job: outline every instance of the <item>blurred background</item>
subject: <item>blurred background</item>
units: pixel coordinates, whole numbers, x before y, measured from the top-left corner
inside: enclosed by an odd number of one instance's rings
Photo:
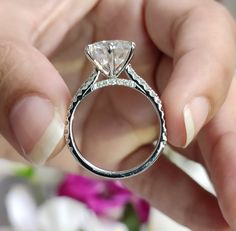
[[[61,171],[46,167],[36,168],[22,164],[0,159],[0,231],[73,231],[142,231],[146,230],[151,231],[188,231],[188,229],[179,225],[169,218],[157,210],[150,207],[147,202],[125,189],[120,182],[111,182],[89,178],[71,174],[63,173]],[[214,194],[214,190],[210,183],[205,171],[201,166],[186,159],[167,148],[164,154],[206,189]],[[7,148],[4,140],[0,138],[0,148],[1,156],[6,156],[10,157],[14,155],[12,150]],[[236,18],[236,0],[225,0],[221,2],[231,11]]]

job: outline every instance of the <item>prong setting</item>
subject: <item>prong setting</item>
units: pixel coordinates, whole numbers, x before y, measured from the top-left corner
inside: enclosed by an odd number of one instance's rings
[[[88,58],[106,77],[111,78],[115,78],[119,76],[120,74],[125,68],[130,61],[133,55],[133,52],[135,47],[135,43],[127,41],[121,40],[107,40],[109,41],[104,41],[98,42],[88,45],[85,49],[85,53]]]

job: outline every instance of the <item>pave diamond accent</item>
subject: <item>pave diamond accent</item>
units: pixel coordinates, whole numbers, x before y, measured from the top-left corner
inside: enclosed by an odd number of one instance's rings
[[[111,79],[108,79],[97,82],[93,84],[91,88],[92,88],[92,91],[97,90],[97,89],[109,86],[117,85],[120,86],[124,86],[132,88],[135,88],[136,87],[136,83],[134,81],[130,80],[115,78]]]
[[[118,77],[128,63],[132,57],[133,51],[135,44],[132,42],[120,40],[111,40],[109,41],[103,41],[88,45],[85,49],[86,54],[89,58],[96,66],[99,70],[105,74],[106,76],[114,78],[114,77]]]

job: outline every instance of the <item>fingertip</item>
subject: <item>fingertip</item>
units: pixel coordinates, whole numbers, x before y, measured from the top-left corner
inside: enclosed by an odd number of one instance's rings
[[[165,103],[168,135],[168,139],[169,143],[173,145],[173,146],[185,148],[191,143],[204,125],[207,121],[210,113],[211,108],[210,105],[210,101],[204,96],[196,96],[189,100],[187,98],[185,102],[181,103],[181,101],[176,100],[176,102],[170,101]]]
[[[12,42],[5,45],[4,49],[9,50],[6,54],[0,66],[1,78],[5,81],[1,81],[0,88],[0,96],[2,100],[0,102],[0,128],[3,135],[25,159],[35,164],[43,164],[53,154],[58,153],[60,149],[64,146],[64,123],[66,115],[67,107],[69,103],[70,95],[68,88],[59,74],[52,64],[39,51],[27,44],[23,43],[16,44]]]
[[[64,134],[64,124],[63,120],[61,116],[57,111],[53,104],[47,99],[40,96],[35,95],[26,96],[21,99],[15,104],[10,112],[9,121],[12,130],[17,143],[21,150],[23,157],[34,164],[44,164],[47,160],[58,148],[58,146],[63,138]]]
[[[208,99],[202,96],[198,96],[193,98],[190,102],[186,104],[183,110],[183,114],[184,120],[186,137],[185,140],[184,148],[188,146],[192,141],[206,122],[209,115],[210,108],[210,104]]]

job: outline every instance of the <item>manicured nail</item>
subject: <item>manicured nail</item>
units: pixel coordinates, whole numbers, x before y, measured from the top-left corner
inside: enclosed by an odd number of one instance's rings
[[[205,123],[209,114],[210,106],[208,99],[204,97],[197,97],[193,99],[192,98],[191,102],[184,107],[184,113],[183,111],[186,134],[186,139],[184,147],[187,147],[191,142],[202,127]]]
[[[22,150],[23,155],[26,159],[34,164],[44,164],[50,156],[53,153],[57,146],[63,138],[64,134],[64,124],[59,114],[55,109],[52,103],[47,99],[42,97],[36,96],[27,96],[15,104],[10,112],[10,116],[9,118],[11,127],[14,134],[15,138]]]

